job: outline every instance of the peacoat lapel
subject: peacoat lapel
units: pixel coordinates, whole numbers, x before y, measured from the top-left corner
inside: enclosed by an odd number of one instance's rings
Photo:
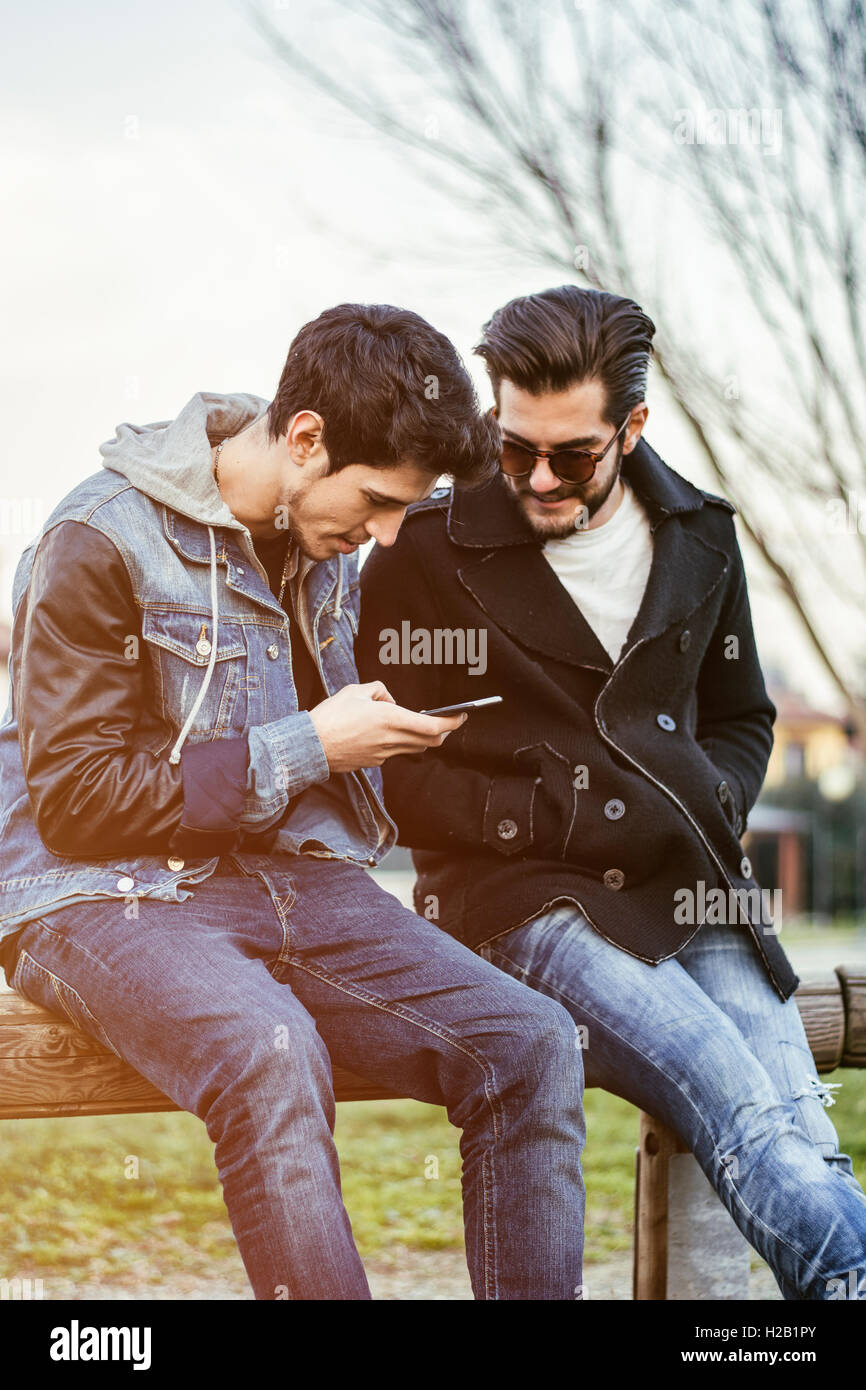
[[[613,661],[543,555],[542,547],[500,476],[481,490],[454,490],[449,510],[448,533],[453,542],[474,554],[458,570],[460,582],[492,620],[524,646],[544,656],[610,673],[615,669]],[[725,576],[727,556],[680,523],[680,515],[703,507],[703,493],[667,466],[643,439],[633,451],[623,459],[623,474],[647,510],[653,534],[653,558],[645,592],[617,665],[632,647],[680,623],[697,609]]]

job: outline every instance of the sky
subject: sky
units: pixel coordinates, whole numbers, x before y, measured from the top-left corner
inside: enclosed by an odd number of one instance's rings
[[[328,305],[348,300],[405,304],[429,319],[456,342],[488,403],[483,366],[470,355],[481,325],[495,307],[516,295],[545,287],[536,270],[485,247],[476,227],[465,225],[466,255],[457,254],[468,214],[445,206],[433,186],[390,147],[358,125],[351,128],[276,62],[240,5],[219,0],[151,0],[147,5],[97,1],[73,7],[50,2],[6,9],[0,72],[3,210],[2,359],[3,425],[0,449],[0,617],[10,618],[12,579],[19,555],[64,493],[102,465],[98,447],[120,423],[171,419],[196,391],[247,391],[271,399],[293,332]],[[817,702],[833,705],[833,692],[772,593],[772,584],[746,553],[758,641],[766,665],[781,666]],[[675,415],[651,388],[648,439],[670,464],[702,486],[713,487]],[[290,0],[274,0],[275,17],[303,39],[306,7]]]

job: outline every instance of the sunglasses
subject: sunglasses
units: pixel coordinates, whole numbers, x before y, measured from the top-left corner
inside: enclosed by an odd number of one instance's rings
[[[572,484],[581,484],[590,480],[610,448],[626,427],[631,417],[631,411],[626,419],[605,447],[600,453],[574,448],[565,448],[551,451],[523,445],[502,437],[500,463],[501,471],[509,477],[516,478],[530,476],[539,457],[546,459],[551,470],[560,481]]]

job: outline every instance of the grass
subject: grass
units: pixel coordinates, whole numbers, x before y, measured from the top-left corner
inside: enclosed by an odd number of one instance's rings
[[[240,1262],[229,1225],[206,1131],[195,1116],[180,1114],[0,1122],[0,1277],[28,1277],[141,1288],[159,1283],[176,1270],[210,1279],[223,1268],[238,1277]],[[346,1203],[361,1256],[374,1256],[398,1245],[417,1250],[457,1249],[463,1244],[458,1137],[441,1108],[405,1101],[348,1103],[338,1107],[337,1137]],[[592,1089],[586,1096],[588,1142],[584,1162],[587,1191],[587,1265],[631,1247],[636,1111],[617,1097]],[[844,1082],[832,1114],[844,1150],[852,1156],[860,1183],[866,1185],[866,1071],[840,1071],[828,1079]]]

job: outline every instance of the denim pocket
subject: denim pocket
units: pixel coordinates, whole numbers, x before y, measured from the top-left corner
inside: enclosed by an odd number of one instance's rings
[[[162,609],[148,608],[142,611],[142,634],[150,653],[160,716],[176,728],[181,728],[206,679],[211,654],[212,624],[211,614]],[[193,727],[193,733],[213,735],[245,731],[247,715],[247,650],[242,624],[223,619],[219,622],[217,647],[214,668]]]
[[[31,1001],[67,1018],[72,1024],[86,1033],[120,1059],[121,1054],[111,1041],[105,1030],[92,1013],[78,992],[58,976],[40,964],[25,950],[21,950],[10,982],[13,989]]]

